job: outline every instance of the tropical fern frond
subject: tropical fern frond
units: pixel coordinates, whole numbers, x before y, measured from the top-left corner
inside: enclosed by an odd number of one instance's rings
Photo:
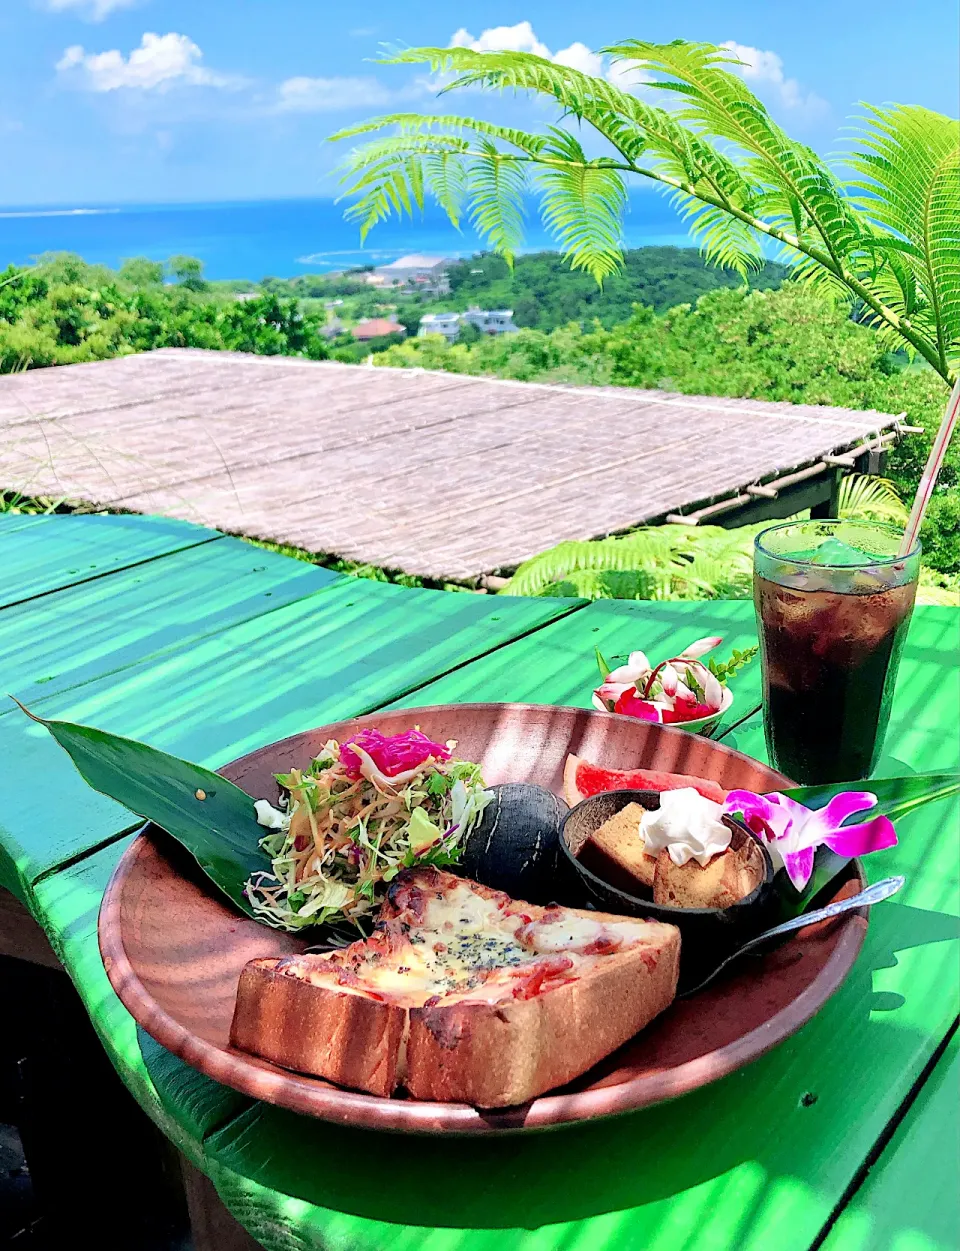
[[[800,277],[857,300],[888,343],[920,354],[949,383],[960,360],[960,159],[956,122],[925,110],[900,106],[868,112],[868,130],[852,160],[862,181],[847,187],[812,149],[789,138],[735,70],[738,61],[730,51],[707,44],[630,41],[603,50],[617,62],[643,71],[645,85],[673,95],[677,107],[658,108],[605,75],[594,76],[530,53],[449,48],[407,48],[380,58],[385,63],[427,65],[446,80],[440,94],[472,87],[547,96],[563,115],[590,126],[613,148],[611,158],[587,160],[579,143],[555,128],[538,135],[468,117],[395,113],[339,131],[337,139],[395,132],[354,149],[346,161],[348,194],[357,197],[349,216],[360,222],[362,235],[384,217],[421,208],[424,192],[432,194],[457,224],[466,204],[473,223],[510,260],[522,240],[524,188],[532,183],[541,190],[543,214],[570,262],[602,280],[620,265],[619,224],[630,175],[652,179],[670,192],[710,260],[747,272],[762,262],[764,236],[781,244]]]
[[[346,220],[359,222],[361,242],[377,223],[394,214],[401,216],[405,213],[412,216],[415,205],[422,210],[424,177],[421,160],[415,154],[398,159],[389,157],[369,167],[364,176],[353,183],[350,191],[360,197],[345,212]]]
[[[860,132],[859,145],[848,161],[862,177],[852,185],[860,193],[856,202],[863,213],[891,233],[898,244],[899,283],[903,291],[904,316],[916,317],[916,310],[907,308],[918,287],[923,292],[936,340],[941,366],[945,368],[960,352],[960,123],[917,106],[894,105],[884,109],[866,106],[865,128]],[[894,269],[893,251],[887,244],[887,263]]]
[[[473,158],[468,180],[469,207],[471,222],[478,234],[486,238],[495,250],[501,253],[511,265],[524,236],[524,194],[527,184],[525,167],[505,158],[491,141],[485,140],[481,143],[482,151]]]
[[[908,519],[909,511],[900,496],[894,483],[884,478],[858,474],[852,474],[845,477],[840,486],[838,508],[838,515],[842,518],[881,521],[896,525],[905,525]]]
[[[735,270],[746,280],[751,273],[762,269],[765,259],[757,234],[752,228],[718,207],[707,204],[683,192],[675,192],[671,197],[706,259],[713,264]]]
[[[749,594],[752,574],[752,538],[759,526],[730,531],[717,527],[662,526],[643,528],[621,538],[564,542],[521,565],[501,593],[528,596],[577,593],[589,598],[710,598],[722,594],[735,597]],[[615,587],[632,589],[629,594],[612,593]]]
[[[329,137],[330,142],[337,141],[383,130],[388,127],[396,127],[400,135],[420,135],[425,136],[441,134],[461,136],[469,133],[501,141],[531,155],[535,155],[541,151],[546,141],[545,137],[520,130],[454,114],[433,114],[397,113],[379,117],[345,128]]]
[[[729,52],[704,44],[677,42],[666,45],[631,41],[606,49],[615,59],[633,62],[661,76],[650,85],[681,97],[682,103],[677,110],[678,119],[701,133],[732,143],[753,156],[750,166],[758,181],[787,191],[816,231],[818,242],[837,264],[858,245],[861,229],[837,179],[812,149],[789,139],[741,78],[725,67],[735,60]]]
[[[425,159],[425,175],[426,181],[437,203],[446,213],[454,227],[459,229],[463,208],[468,192],[468,170],[457,154],[450,152],[442,152],[429,155]]]
[[[566,163],[561,167],[543,166],[537,181],[542,193],[541,209],[544,222],[560,244],[562,252],[573,268],[587,270],[601,285],[604,278],[619,271],[622,264],[622,219],[627,199],[622,177],[603,160],[588,160],[578,140],[567,131],[551,127],[551,141],[543,150],[544,156],[557,155]]]

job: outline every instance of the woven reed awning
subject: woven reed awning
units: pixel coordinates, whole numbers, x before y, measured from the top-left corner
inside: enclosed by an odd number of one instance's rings
[[[0,378],[0,488],[191,520],[221,529],[430,577],[466,580],[515,565],[563,539],[596,537],[667,517],[726,523],[748,502],[780,500],[785,479],[808,480],[882,450],[900,427],[897,417],[870,411],[703,397],[631,389],[559,387],[448,374],[183,349],[168,349],[102,362],[37,370]]]

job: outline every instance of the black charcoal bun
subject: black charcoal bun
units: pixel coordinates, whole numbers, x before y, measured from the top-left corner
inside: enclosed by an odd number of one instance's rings
[[[569,892],[563,885],[568,882],[565,860],[559,850],[560,825],[569,808],[564,802],[545,788],[529,783],[506,783],[487,788],[494,796],[468,838],[456,871],[462,875],[522,900],[540,904],[561,903]]]

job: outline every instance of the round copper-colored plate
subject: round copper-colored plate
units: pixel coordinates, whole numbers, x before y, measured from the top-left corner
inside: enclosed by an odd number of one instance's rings
[[[228,1037],[239,973],[250,958],[301,950],[308,940],[270,929],[237,913],[173,839],[148,826],[122,857],[103,900],[99,923],[100,948],[110,981],[128,1010],[155,1040],[204,1073],[251,1096],[327,1120],[388,1130],[427,1133],[483,1133],[540,1128],[618,1113],[660,1102],[712,1082],[759,1056],[805,1023],[840,985],[856,959],[866,928],[866,913],[857,912],[805,930],[762,959],[745,959],[741,972],[692,999],[678,1002],[627,1045],[570,1085],[519,1108],[486,1112],[464,1105],[381,1098],[343,1089],[320,1079],[287,1071],[230,1047]],[[694,735],[618,716],[576,709],[512,704],[476,704],[393,711],[309,731],[251,753],[220,770],[254,797],[277,798],[273,774],[307,762],[329,737],[345,738],[366,723],[394,733],[417,724],[434,740],[458,739],[458,756],[480,762],[487,782],[532,781],[560,792],[563,762],[571,751],[613,768],[646,767],[713,778],[724,787],[768,791],[790,785],[789,780],[744,755]],[[853,867],[835,892],[839,898],[863,888]]]

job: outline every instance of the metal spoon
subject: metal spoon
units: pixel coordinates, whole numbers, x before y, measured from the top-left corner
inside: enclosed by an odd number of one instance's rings
[[[808,913],[802,914],[768,930],[744,944],[724,960],[701,982],[679,994],[677,998],[685,998],[700,992],[726,968],[741,956],[755,950],[770,940],[803,928],[820,921],[829,919],[859,908],[877,903],[891,896],[901,889],[905,882],[904,876],[894,876],[880,881],[853,896]]]

